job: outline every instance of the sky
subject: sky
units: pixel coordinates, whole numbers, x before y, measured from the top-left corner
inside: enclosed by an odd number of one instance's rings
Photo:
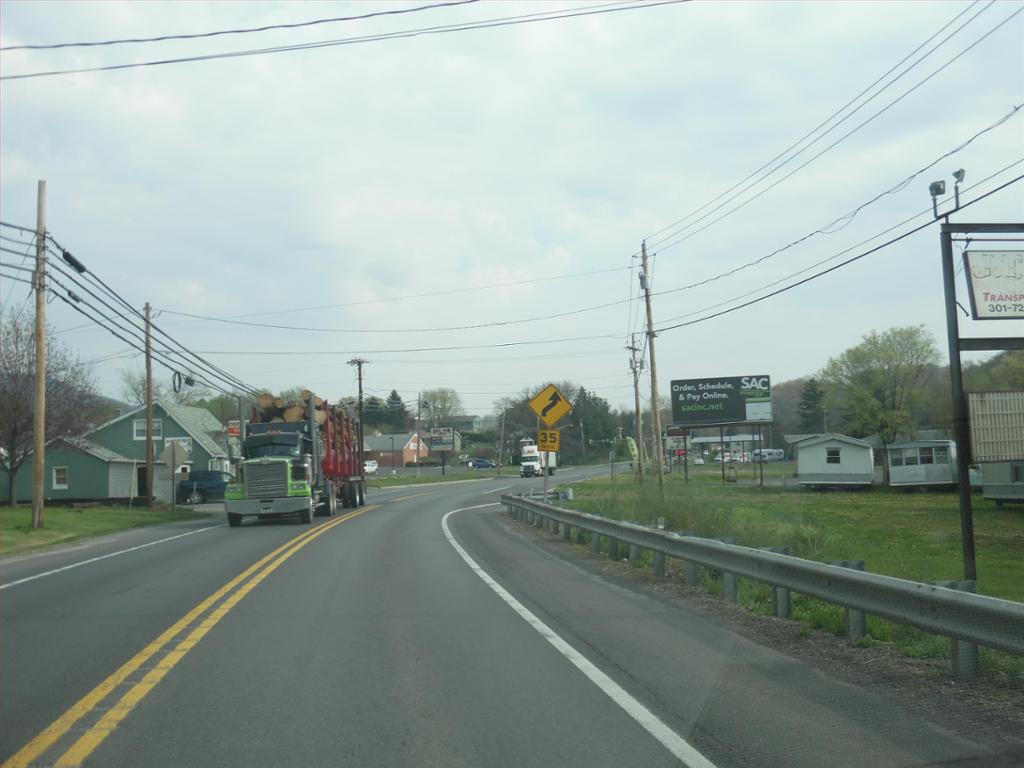
[[[0,76],[277,47],[566,9],[606,12],[500,27],[119,70],[0,80],[0,221],[35,227],[37,179],[47,180],[47,229],[59,243],[136,308],[150,302],[159,328],[255,389],[306,386],[332,401],[356,390],[353,357],[365,358],[365,391],[383,397],[394,387],[411,404],[420,391],[446,385],[458,391],[467,413],[490,414],[496,400],[549,381],[576,381],[621,408],[633,407],[628,345],[646,330],[638,276],[642,241],[648,244],[658,378],[663,397],[672,379],[768,374],[775,383],[812,374],[871,331],[922,323],[947,350],[937,223],[835,271],[748,307],[681,327],[814,273],[932,219],[928,184],[965,168],[964,204],[1024,173],[1024,109],[898,188],[907,179],[1024,104],[1024,2],[674,3],[609,12],[629,3],[479,2],[289,29],[160,42],[0,52]],[[416,8],[431,2],[23,2],[0,3],[0,46],[45,44],[199,33]],[[141,371],[140,353],[54,299],[46,311],[57,338],[89,364],[101,391],[119,397],[119,370]],[[1024,221],[1024,181],[952,215],[952,222]],[[980,322],[961,317],[962,336],[1022,336],[1024,321]],[[29,307],[29,286],[0,277],[0,299],[6,308]],[[31,265],[31,249],[6,241],[0,265]],[[186,314],[291,327],[272,329],[190,318]],[[171,372],[157,365],[157,380],[170,382]],[[641,391],[649,403],[649,367]],[[968,306],[962,273],[958,298]]]

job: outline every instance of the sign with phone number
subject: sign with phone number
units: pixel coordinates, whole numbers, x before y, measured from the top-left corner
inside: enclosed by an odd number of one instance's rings
[[[967,278],[973,318],[979,320],[1024,319],[1024,251],[964,251],[964,270]]]

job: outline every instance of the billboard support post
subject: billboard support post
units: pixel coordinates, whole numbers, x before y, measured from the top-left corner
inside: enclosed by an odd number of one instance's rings
[[[720,432],[720,444],[719,456],[721,467],[721,475],[723,486],[726,482],[725,461],[724,457],[725,453],[724,446],[724,428],[720,426],[719,428]]]

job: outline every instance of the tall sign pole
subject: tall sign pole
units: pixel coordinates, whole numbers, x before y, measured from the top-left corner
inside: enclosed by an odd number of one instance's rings
[[[34,461],[32,507],[32,525],[34,529],[43,528],[45,469],[45,396],[46,374],[45,295],[45,247],[46,225],[46,180],[39,180],[37,190],[36,265],[35,270],[35,343],[36,365],[36,387],[34,409]]]
[[[645,240],[642,244],[642,285],[645,297],[647,324],[647,337],[651,374],[652,422],[654,435],[656,443],[656,456],[658,464],[658,478],[660,491],[664,494],[664,443],[662,432],[659,403],[657,371],[654,340],[655,334],[653,323],[647,249]]]
[[[635,415],[636,437],[638,449],[637,464],[638,477],[642,477],[644,472],[643,459],[643,440],[642,411],[640,405],[639,380],[642,364],[637,357],[639,348],[636,344],[636,339],[634,334],[631,344],[628,348],[631,353],[630,368],[633,378],[635,402]]]

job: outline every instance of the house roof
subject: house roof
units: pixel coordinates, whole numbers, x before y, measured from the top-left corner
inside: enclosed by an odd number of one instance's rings
[[[223,427],[214,415],[203,408],[168,403],[159,399],[154,401],[154,406],[159,406],[188,433],[193,440],[202,446],[211,457],[227,457],[226,450],[209,434],[223,432]],[[134,417],[145,410],[145,405],[137,407],[94,428],[84,434],[92,434],[112,424]]]
[[[390,451],[392,446],[391,438],[394,438],[394,446],[397,451],[408,445],[416,433],[414,432],[406,432],[404,433],[398,433],[375,435],[364,435],[364,450],[371,451]]]
[[[107,448],[83,437],[62,437],[52,442],[62,441],[73,447],[90,454],[101,460],[108,463],[112,462],[135,463],[130,459]]]
[[[843,442],[858,447],[870,449],[871,445],[866,441],[844,435],[833,433],[825,433],[809,437],[799,442],[799,448],[803,448],[812,446],[827,442],[834,441]]]
[[[788,444],[793,445],[818,436],[821,433],[796,433],[794,434],[784,434],[783,437]]]
[[[918,440],[911,440],[891,443],[886,447],[891,448],[933,447],[944,447],[954,443],[955,441],[943,439],[939,440],[935,439],[922,439]]]

